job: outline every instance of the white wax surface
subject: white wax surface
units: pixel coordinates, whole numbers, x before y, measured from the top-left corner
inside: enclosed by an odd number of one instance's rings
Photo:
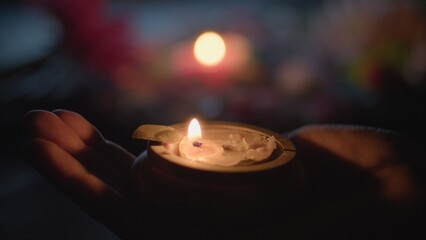
[[[194,146],[194,141],[184,137],[179,144],[179,155],[182,157],[191,161],[197,161],[209,164],[224,166],[233,166],[238,164],[242,161],[248,160],[254,162],[264,160],[269,157],[276,147],[275,137],[265,136],[252,132],[228,129],[208,129],[203,129],[203,138],[196,141],[202,144],[199,146]]]

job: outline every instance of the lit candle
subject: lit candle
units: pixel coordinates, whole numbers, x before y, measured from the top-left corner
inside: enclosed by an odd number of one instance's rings
[[[187,167],[207,170],[231,172],[246,171],[254,171],[274,168],[285,164],[292,159],[295,153],[294,145],[288,140],[273,132],[236,123],[207,122],[203,130],[197,120],[193,119],[189,125],[180,124],[172,126],[153,125],[149,124],[140,126],[134,133],[132,137],[136,139],[142,139],[153,141],[149,148],[153,156],[157,156],[173,163]]]
[[[205,162],[214,162],[215,160],[220,158],[222,154],[222,150],[221,146],[214,142],[202,138],[202,133],[201,128],[197,120],[193,119],[190,123],[188,129],[188,135],[183,138],[179,144],[179,154],[183,157],[192,160],[200,161]]]
[[[275,139],[273,136],[269,137],[264,136],[254,133],[249,133],[241,131],[226,129],[227,130],[213,128],[205,130],[206,135],[203,139],[202,135],[202,131],[198,121],[194,118],[190,123],[188,129],[188,135],[183,138],[179,144],[179,155],[184,158],[209,164],[214,164],[224,166],[231,166],[236,165],[243,161],[254,162],[262,161],[268,157],[276,147]]]
[[[237,123],[221,122],[202,122],[201,127],[195,120],[188,124],[179,124],[171,126],[149,125],[142,125],[133,133],[133,138],[150,140],[147,150],[140,154],[132,166],[132,171],[135,188],[135,194],[145,203],[151,204],[152,208],[169,216],[174,216],[177,223],[181,222],[195,226],[209,226],[222,228],[244,226],[251,226],[258,223],[262,224],[273,219],[279,219],[284,218],[301,206],[302,200],[305,196],[307,184],[304,167],[295,157],[296,149],[292,142],[278,134],[270,131],[252,126]]]

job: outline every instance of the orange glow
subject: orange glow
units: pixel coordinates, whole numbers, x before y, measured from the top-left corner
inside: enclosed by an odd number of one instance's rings
[[[204,65],[209,66],[213,66],[218,64],[224,59],[226,51],[226,46],[223,38],[218,34],[214,32],[205,32],[199,36],[195,42],[193,52],[194,50],[194,55],[198,62]]]
[[[201,128],[199,123],[196,118],[192,119],[189,125],[188,130],[188,139],[190,140],[194,140],[201,139],[202,135]]]

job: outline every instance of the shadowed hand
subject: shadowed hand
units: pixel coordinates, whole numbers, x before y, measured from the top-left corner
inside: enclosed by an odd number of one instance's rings
[[[255,239],[260,238],[272,238],[295,237],[299,239],[308,239],[324,237],[335,238],[356,238],[366,236],[393,236],[406,232],[408,223],[410,231],[421,227],[416,219],[420,216],[416,211],[423,194],[421,186],[413,176],[412,163],[416,163],[420,158],[415,149],[402,137],[395,133],[376,129],[350,126],[318,125],[304,127],[296,130],[287,136],[295,143],[297,150],[297,157],[305,166],[310,177],[311,189],[304,207],[299,213],[277,224],[227,233],[226,237]],[[29,112],[25,117],[23,124],[26,132],[30,137],[24,148],[26,158],[48,181],[64,192],[93,217],[108,227],[120,237],[127,239],[186,237],[200,238],[225,238],[220,232],[208,232],[188,226],[183,226],[168,219],[166,215],[152,209],[140,199],[136,200],[132,195],[131,167],[135,157],[118,145],[105,139],[98,130],[80,115],[70,111],[60,110],[50,112],[37,110]]]

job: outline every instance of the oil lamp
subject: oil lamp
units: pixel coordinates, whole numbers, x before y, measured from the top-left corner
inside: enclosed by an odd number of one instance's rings
[[[134,132],[133,138],[150,140],[147,150],[139,156],[132,167],[137,196],[146,201],[159,211],[179,221],[209,228],[228,228],[258,224],[270,224],[276,221],[284,219],[296,211],[303,203],[307,186],[307,180],[304,168],[296,157],[296,149],[292,142],[278,134],[265,129],[239,123],[223,122],[205,122],[199,123],[194,119],[191,124],[185,123],[171,126],[143,125]]]

